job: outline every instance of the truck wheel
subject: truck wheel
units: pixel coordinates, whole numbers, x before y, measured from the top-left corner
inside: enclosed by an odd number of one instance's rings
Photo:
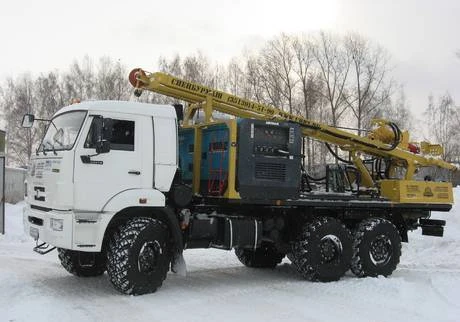
[[[380,218],[372,218],[361,222],[354,234],[353,255],[351,269],[354,274],[359,277],[372,276],[374,277],[380,275],[387,276],[391,275],[399,263],[401,252],[401,237],[398,230],[390,221]]]
[[[140,217],[129,220],[126,224],[122,225],[117,233],[115,233],[109,244],[107,255],[107,272],[111,282],[117,290],[123,293],[137,295],[155,292],[162,284],[166,277],[169,268],[171,256],[170,250],[168,246],[169,232],[167,226],[157,219]]]
[[[106,269],[106,259],[105,255],[101,252],[97,253],[89,252],[83,252],[64,249],[58,248],[58,257],[60,261],[62,266],[70,273],[76,276],[82,277],[86,277],[99,276],[103,274]]]
[[[285,255],[277,251],[273,245],[269,244],[262,244],[261,247],[255,250],[251,249],[236,248],[235,253],[237,257],[241,263],[248,267],[259,268],[273,268],[277,266],[281,262]]]
[[[339,280],[345,273],[349,269],[352,256],[352,236],[349,230],[337,219],[326,217],[321,217],[306,225],[305,225],[299,238],[292,244],[292,257],[293,263],[301,275],[308,280],[326,282]]]

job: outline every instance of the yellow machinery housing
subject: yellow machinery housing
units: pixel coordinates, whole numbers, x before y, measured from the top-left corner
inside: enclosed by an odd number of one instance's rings
[[[400,203],[441,203],[448,204],[453,202],[452,184],[448,182],[435,182],[425,181],[403,180],[382,180],[379,182],[380,188],[380,192],[382,196],[387,198],[392,201]]]

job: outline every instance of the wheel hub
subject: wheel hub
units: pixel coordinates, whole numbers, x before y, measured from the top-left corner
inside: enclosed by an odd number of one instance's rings
[[[342,245],[340,241],[336,236],[332,235],[327,235],[321,239],[320,247],[320,251],[321,257],[323,263],[328,263],[337,260],[342,252]]]
[[[392,247],[390,239],[384,235],[380,235],[373,240],[370,245],[370,249],[369,250],[371,259],[375,265],[379,266],[384,265],[388,263],[392,256]]]
[[[158,264],[159,257],[162,253],[162,249],[160,245],[156,240],[152,242],[146,242],[141,248],[138,258],[138,266],[139,272],[148,273],[155,271]]]

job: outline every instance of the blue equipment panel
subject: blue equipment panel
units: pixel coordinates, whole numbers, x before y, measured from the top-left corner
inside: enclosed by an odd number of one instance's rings
[[[212,182],[221,181],[227,182],[228,166],[229,131],[226,124],[210,125],[202,130],[202,148],[201,159],[200,192],[205,194],[210,193]],[[181,129],[179,132],[179,164],[182,174],[182,181],[189,183],[193,180],[193,156],[195,148],[194,145],[194,129]]]

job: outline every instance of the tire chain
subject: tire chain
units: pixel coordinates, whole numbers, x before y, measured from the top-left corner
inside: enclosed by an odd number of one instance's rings
[[[78,251],[73,251],[71,250],[58,248],[58,257],[60,261],[62,266],[70,273],[76,276],[83,277],[88,277],[99,276],[103,274],[105,270],[105,265],[100,265],[96,259],[93,267],[85,266],[87,267],[80,267],[78,255]]]
[[[128,265],[129,255],[129,251],[135,239],[146,226],[152,223],[156,223],[158,225],[163,225],[161,222],[155,219],[144,217],[139,217],[131,220],[117,232],[114,235],[109,245],[107,260],[107,271],[111,282],[116,289],[121,292],[127,294],[132,294],[134,286],[130,285],[130,281],[128,279],[128,271],[125,266]],[[166,277],[166,273],[155,287],[159,288]]]
[[[307,263],[307,258],[306,254],[308,254],[309,244],[308,240],[312,233],[316,231],[322,226],[332,221],[336,221],[341,222],[336,219],[331,217],[318,217],[315,221],[305,224],[299,237],[294,243],[292,249],[292,255],[293,263],[297,269],[305,279],[312,281],[318,281],[319,277],[313,266]],[[342,227],[348,230],[345,225],[341,223]]]
[[[387,223],[391,224],[395,230],[397,230],[396,226],[388,220],[381,218],[372,218],[363,221],[359,224],[357,229],[354,234],[353,249],[353,256],[351,264],[351,271],[358,277],[364,277],[367,275],[362,266],[361,259],[359,255],[359,251],[365,231],[373,230],[373,228],[380,224]],[[401,252],[401,243],[399,243],[399,252]],[[399,257],[398,259],[395,266],[399,265]]]

